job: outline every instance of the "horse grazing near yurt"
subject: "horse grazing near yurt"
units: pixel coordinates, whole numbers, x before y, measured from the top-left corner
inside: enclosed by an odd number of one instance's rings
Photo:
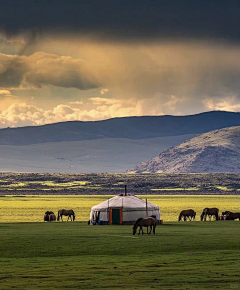
[[[56,221],[56,217],[54,213],[51,211],[47,211],[46,213],[45,211],[44,218],[44,222],[47,222]]]
[[[72,209],[68,210],[64,209],[62,209],[58,211],[58,215],[57,220],[58,222],[61,217],[62,222],[63,220],[62,216],[68,216],[67,222],[68,221],[70,217],[71,221],[74,221],[75,219],[75,214],[73,210]]]
[[[196,212],[194,210],[190,209],[188,210],[182,210],[180,213],[178,221],[181,221],[183,219],[185,222],[187,219],[187,217],[190,221],[195,220],[196,214]]]
[[[205,208],[202,213],[200,217],[201,219],[201,221],[206,221],[207,215],[211,221],[211,217],[214,216],[215,216],[216,221],[218,221],[219,217],[219,209],[217,208]]]
[[[139,218],[135,223],[133,227],[133,235],[135,235],[137,231],[138,226],[139,227],[139,231],[138,236],[140,233],[140,231],[142,231],[142,235],[144,234],[143,229],[143,227],[147,227],[147,234],[152,234],[151,233],[153,229],[153,234],[155,234],[156,222],[156,220],[155,219],[151,217],[146,217],[148,218]],[[150,232],[148,233],[148,227],[150,227]]]
[[[240,222],[240,213],[235,213],[228,211],[226,211],[222,213],[223,219],[226,220],[232,220],[239,219]]]

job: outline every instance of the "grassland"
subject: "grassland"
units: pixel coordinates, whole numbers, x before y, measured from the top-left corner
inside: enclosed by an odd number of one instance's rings
[[[0,223],[1,240],[0,247],[0,290],[19,289],[142,289],[171,289],[175,290],[216,289],[239,289],[239,222],[233,221],[221,221],[217,222],[206,222],[166,223],[157,226],[156,235],[132,236],[132,226],[88,226],[86,222],[44,223]]]
[[[1,209],[0,214],[0,223],[33,222],[42,222],[45,211],[52,210],[56,214],[59,209],[64,208],[72,208],[76,214],[76,221],[88,221],[90,213],[91,207],[104,201],[113,196],[105,195],[39,195],[32,195],[34,196],[26,195],[17,195],[13,196],[8,195],[4,196],[0,196],[0,205]],[[234,212],[239,211],[239,196],[233,195],[152,195],[140,195],[143,199],[147,198],[149,202],[156,204],[160,207],[161,217],[166,222],[178,220],[178,216],[181,210],[191,208],[197,212],[197,221],[204,207],[215,207],[219,208],[220,212],[227,210],[230,210]]]
[[[194,208],[197,212],[197,221],[202,210],[206,206],[214,206],[219,207],[220,211],[226,210],[239,211],[239,197],[235,195],[225,195],[221,196],[213,195],[194,196],[188,195],[149,195],[140,197],[160,206],[161,217],[164,221],[163,225],[157,225],[156,235],[132,236],[132,226],[87,226],[91,207],[112,196],[90,195],[40,195],[14,195],[0,196],[0,231],[1,235],[0,252],[0,290],[19,289],[140,289],[171,289],[175,290],[216,289],[239,289],[239,221],[201,222],[172,222],[177,220],[179,212],[184,208]],[[73,208],[76,213],[76,222],[43,223],[43,214],[48,209],[56,212],[61,207]]]
[[[110,174],[106,173],[98,174],[64,174],[57,173],[53,174],[45,173],[0,173],[0,195],[21,195],[58,194],[80,195],[84,194],[95,195],[115,195],[124,192],[124,185],[127,185],[128,193],[141,195],[146,194],[158,194],[162,195],[167,194],[192,194],[196,195],[207,194],[223,194],[238,195],[240,190],[240,174],[226,173],[200,174],[168,174],[164,173],[152,174]]]

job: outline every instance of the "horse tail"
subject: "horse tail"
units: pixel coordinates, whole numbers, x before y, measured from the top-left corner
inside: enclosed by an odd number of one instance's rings
[[[59,209],[58,214],[57,221],[59,221],[60,217],[60,211]]]
[[[179,216],[178,223],[180,221],[182,216],[182,211]]]
[[[153,229],[153,234],[155,234],[155,229],[157,224],[155,220],[155,224],[154,222],[152,227]],[[150,229],[151,229],[151,228],[150,227]]]
[[[220,220],[219,219],[218,216],[219,218],[219,210],[220,209],[216,208],[216,221]]]
[[[75,219],[75,214],[73,210],[72,209],[73,218],[73,222]]]

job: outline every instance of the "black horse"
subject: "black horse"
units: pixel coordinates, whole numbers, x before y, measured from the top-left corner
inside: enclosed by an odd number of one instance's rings
[[[195,220],[196,214],[196,212],[194,210],[190,209],[188,210],[182,210],[180,213],[178,221],[181,221],[183,219],[185,222],[187,219],[188,218],[191,222],[191,220]]]
[[[44,218],[44,222],[47,222],[56,221],[56,217],[54,213],[51,211],[47,211],[46,213],[45,211]]]
[[[206,221],[207,215],[211,221],[211,217],[214,216],[215,216],[216,221],[218,221],[219,217],[219,209],[217,208],[205,208],[202,213],[200,217],[201,217],[201,221]]]
[[[223,219],[226,220],[232,220],[239,219],[240,222],[240,213],[234,213],[230,211],[226,211],[222,213]]]
[[[61,217],[62,222],[63,220],[62,216],[65,215],[63,216],[68,216],[67,222],[68,221],[70,217],[71,221],[74,221],[75,219],[75,214],[73,210],[72,209],[68,210],[64,209],[62,209],[58,211],[58,215],[57,220],[58,222]]]

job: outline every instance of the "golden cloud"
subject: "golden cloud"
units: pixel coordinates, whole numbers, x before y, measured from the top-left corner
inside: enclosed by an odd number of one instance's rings
[[[209,110],[239,110],[239,69],[238,65],[239,47],[222,43],[182,42],[172,42],[168,41],[155,43],[118,43],[94,42],[87,39],[81,39],[70,36],[65,40],[61,38],[36,38],[34,44],[35,53],[28,55],[18,55],[0,54],[0,109],[0,122],[11,125],[23,124],[25,125],[50,123],[71,120],[100,120],[115,117],[134,115],[189,114]],[[36,100],[41,99],[43,104],[51,94],[35,94],[34,100],[29,106],[27,99],[23,100],[12,95],[12,90],[23,90],[44,88],[52,86],[62,88],[75,88],[79,90],[89,90],[89,95],[83,96],[88,92],[75,93],[75,98],[71,99],[67,94],[52,108],[45,106],[44,111]],[[31,51],[31,42],[27,48]]]

